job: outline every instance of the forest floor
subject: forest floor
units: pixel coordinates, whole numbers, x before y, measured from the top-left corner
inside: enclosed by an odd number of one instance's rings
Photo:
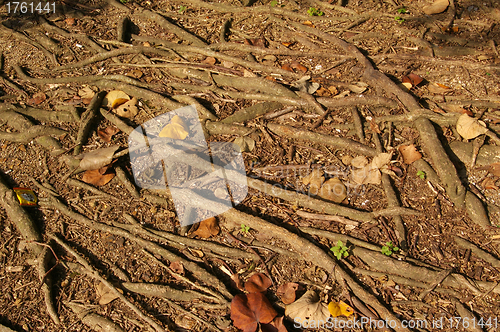
[[[493,0],[348,0],[344,1],[298,0],[205,2],[201,0],[28,2],[0,2],[0,331],[297,331],[307,328],[340,331],[354,323],[353,331],[497,331],[499,322],[500,214],[500,56],[500,3]],[[216,142],[233,142],[240,147],[224,155]],[[219,158],[225,171],[209,162]],[[167,142],[162,150],[154,142]],[[149,129],[146,139],[140,127]]]

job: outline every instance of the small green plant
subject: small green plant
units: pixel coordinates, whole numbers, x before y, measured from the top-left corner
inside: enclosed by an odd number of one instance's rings
[[[242,233],[246,234],[249,233],[250,227],[245,225],[246,224],[241,224],[241,229]]]
[[[125,4],[129,1],[127,0],[121,0],[119,1],[123,4]]]
[[[349,256],[349,250],[347,246],[345,246],[341,240],[338,240],[337,245],[331,248],[330,249],[338,260],[342,260],[341,259]]]
[[[389,241],[381,248],[381,252],[386,255],[389,256],[390,256],[395,252],[399,251],[399,248],[393,245],[392,241]]]
[[[277,7],[275,6],[279,3],[278,2],[277,0],[272,0],[270,3],[271,7]]]
[[[320,16],[324,15],[324,13],[318,9],[313,7],[311,7],[307,10],[307,14],[311,16]]]
[[[400,24],[402,24],[405,20],[405,19],[399,16],[395,16],[395,21]]]
[[[185,11],[187,10],[187,6],[181,5],[179,8],[178,13],[181,14]]]
[[[397,13],[401,14],[405,14],[408,13],[407,9],[403,7],[404,8],[399,8],[397,11]]]
[[[426,177],[426,173],[424,171],[420,170],[417,172],[417,176],[419,176],[423,181]]]

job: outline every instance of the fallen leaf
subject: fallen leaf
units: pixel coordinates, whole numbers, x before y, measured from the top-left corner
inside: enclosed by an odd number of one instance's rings
[[[305,21],[301,24],[314,28],[315,27],[311,21]]]
[[[354,313],[354,309],[344,302],[342,301],[338,301],[340,302],[330,302],[328,306],[328,309],[332,316],[335,317],[344,316],[348,317]]]
[[[202,63],[211,65],[215,65],[216,61],[217,60],[213,57],[206,57],[202,62]]]
[[[290,304],[294,302],[296,298],[296,291],[298,290],[299,286],[297,283],[289,282],[278,287],[276,294],[281,300],[284,304]]]
[[[159,137],[166,137],[168,138],[184,140],[188,135],[188,128],[184,121],[178,115],[174,115],[171,120],[169,124],[168,124],[163,128],[159,134]]]
[[[330,179],[322,184],[320,192],[318,196],[324,199],[337,203],[341,203],[347,196],[347,190],[344,184],[339,178],[335,177]]]
[[[181,262],[177,261],[173,261],[175,262],[171,262],[169,266],[171,270],[172,270],[176,273],[182,275],[184,275],[184,268]]]
[[[113,156],[115,152],[120,146],[110,146],[112,147],[98,149],[84,154],[79,155],[78,158],[83,158],[80,162],[79,167],[84,170],[97,170],[111,163]]]
[[[138,113],[138,109],[136,105],[137,104],[137,100],[135,97],[121,104],[117,107],[113,109],[113,112],[117,114],[118,116],[126,118],[133,118]]]
[[[78,95],[83,99],[90,99],[94,97],[95,93],[90,87],[86,86],[78,90]]]
[[[201,238],[208,238],[212,236],[212,235],[216,235],[220,232],[220,228],[217,221],[215,217],[212,217],[201,221],[198,225],[198,227],[195,231],[190,234],[193,236],[197,236]]]
[[[390,162],[392,158],[392,153],[380,153],[374,157],[371,164],[373,168],[381,169],[382,168]]]
[[[370,129],[374,132],[378,134],[381,134],[381,131],[378,125],[373,118],[370,122]]]
[[[261,331],[264,332],[288,332],[288,331],[284,325],[283,322],[284,316],[279,316],[281,317],[275,317],[273,321],[271,323],[267,324],[261,324]]]
[[[96,290],[97,294],[99,298],[99,304],[101,305],[105,305],[109,303],[118,298],[118,295],[114,293],[111,289],[107,287],[104,283],[101,282],[97,285]]]
[[[98,170],[88,170],[83,173],[82,180],[83,182],[94,185],[95,186],[101,186],[105,185],[111,181],[114,178],[115,174],[110,172],[104,172],[104,174],[101,170],[97,169]]]
[[[480,167],[477,167],[478,170],[485,170],[494,175],[500,177],[500,163],[492,163],[492,164]]]
[[[312,94],[316,92],[316,91],[320,86],[320,84],[316,82],[311,82],[309,81],[311,77],[309,76],[303,76],[303,77],[296,81],[291,84],[292,86],[300,91],[305,92],[309,94]]]
[[[45,101],[46,99],[46,94],[42,92],[37,92],[39,93],[34,94],[32,98],[27,101],[28,104],[33,105],[38,105]]]
[[[69,17],[65,19],[64,22],[69,26],[74,26],[76,23],[76,19],[72,17]]]
[[[449,92],[453,91],[452,90],[451,88],[445,85],[437,83],[431,83],[428,85],[428,89],[430,93],[437,94],[443,94]]]
[[[486,178],[485,178],[481,185],[484,189],[498,190],[499,188],[496,184],[496,179],[488,177]]]
[[[328,89],[331,93],[333,95],[337,95],[338,93],[338,89],[334,86],[329,86]]]
[[[141,70],[135,69],[133,70],[132,70],[128,73],[125,75],[131,77],[138,79],[139,79],[144,76],[144,74]]]
[[[352,159],[350,165],[356,168],[363,168],[368,165],[369,162],[367,158],[363,156],[358,156]]]
[[[413,162],[422,158],[422,156],[420,152],[416,149],[415,145],[411,144],[412,145],[403,145],[399,147],[399,151],[403,157],[404,163],[408,164],[412,164]]]
[[[317,195],[319,192],[322,185],[324,181],[323,172],[324,171],[318,168],[314,168],[310,174],[302,178],[302,183],[305,185],[309,185],[309,194],[313,195]]]
[[[320,87],[315,93],[319,96],[326,97],[324,96],[328,97],[326,96],[331,96],[331,92],[330,90],[323,87]]]
[[[118,133],[119,131],[119,129],[115,127],[109,126],[103,130],[99,129],[98,131],[97,129],[97,133],[100,138],[106,142],[110,142],[112,138],[112,136]]]
[[[348,89],[354,93],[359,94],[363,93],[366,90],[368,86],[369,85],[363,82],[355,82],[355,83],[348,85]]]
[[[319,296],[315,291],[309,290],[299,299],[293,303],[286,306],[285,309],[285,315],[289,318],[294,321],[303,323],[309,321],[313,321],[318,322],[321,320],[326,322],[329,317],[330,317],[330,313],[326,304],[321,302]]]
[[[457,113],[466,114],[470,116],[473,116],[473,113],[470,111],[465,109],[460,105],[454,105],[452,104],[448,105],[442,105],[441,108],[448,112],[453,112]]]
[[[234,297],[231,303],[231,318],[235,326],[245,332],[256,332],[259,323],[266,324],[270,323],[277,315],[277,313],[263,293],[248,293],[250,294],[243,295],[239,294]]]
[[[108,92],[104,98],[102,104],[102,105],[111,109],[116,107],[130,100],[130,98],[125,92],[118,90],[113,90],[109,92]]]
[[[255,46],[259,47],[264,48],[267,46],[267,40],[264,38],[257,38],[253,39],[245,39],[244,44],[247,45]]]
[[[445,11],[449,5],[449,0],[435,0],[433,4],[423,7],[422,9],[425,14],[429,15],[441,13]]]
[[[290,65],[289,64],[285,64],[281,66],[281,69],[292,72],[294,72]]]
[[[257,273],[253,275],[249,278],[249,279],[245,284],[245,289],[250,293],[263,292],[267,290],[272,284],[272,281],[265,275],[261,273]]]
[[[420,84],[423,80],[424,79],[419,76],[415,74],[411,73],[402,77],[402,83],[409,89]]]
[[[241,152],[251,152],[254,150],[256,141],[251,138],[247,136],[240,136],[235,139],[234,142],[236,144],[240,147]]]
[[[282,42],[281,44],[286,47],[288,48],[289,47],[295,43],[296,42]]]
[[[299,71],[303,73],[306,73],[308,71],[307,67],[303,66],[303,65],[296,61],[292,61],[290,64],[290,67]]]
[[[371,165],[367,165],[365,168],[355,169],[352,170],[351,174],[351,178],[355,183],[360,184],[380,184],[381,182],[381,174],[380,170],[376,168],[372,168]]]
[[[466,114],[462,114],[458,119],[456,127],[457,131],[463,138],[468,139],[472,139],[480,135],[485,134],[488,130],[485,123],[469,116]]]

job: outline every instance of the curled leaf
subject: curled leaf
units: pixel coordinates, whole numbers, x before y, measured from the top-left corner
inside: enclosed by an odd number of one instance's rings
[[[318,196],[324,199],[337,203],[341,203],[347,196],[347,189],[343,183],[340,179],[335,177],[330,179],[322,184],[320,192]]]
[[[121,104],[115,108],[113,108],[113,112],[117,114],[118,116],[127,118],[131,118],[138,114],[137,101],[137,100],[135,97]]]
[[[449,5],[449,0],[436,0],[430,5],[426,6],[422,8],[425,14],[429,15],[441,13],[445,11]]]
[[[344,302],[342,301],[338,301],[340,302],[330,302],[328,306],[329,311],[333,317],[344,316],[348,317],[354,313],[354,309]]]
[[[202,221],[198,224],[198,228],[190,235],[195,236],[197,236],[201,238],[208,238],[212,236],[212,235],[216,235],[220,232],[220,228],[217,221],[215,217],[211,217]]]
[[[159,136],[160,137],[164,137],[168,138],[184,140],[188,135],[188,128],[184,121],[178,115],[174,115],[171,120],[169,124],[168,124],[160,131]]]
[[[235,326],[245,332],[256,332],[259,323],[266,324],[270,323],[277,315],[277,313],[263,293],[248,293],[250,294],[243,295],[239,294],[234,297],[231,303],[231,318]]]
[[[100,129],[98,130],[97,131],[98,136],[104,141],[106,142],[110,142],[112,138],[112,136],[119,132],[119,131],[120,130],[115,127],[108,126],[103,130]]]
[[[237,137],[234,141],[234,143],[238,145],[240,148],[241,152],[251,152],[254,150],[256,141],[247,136],[240,136],[242,137]]]
[[[281,300],[284,304],[290,304],[294,302],[296,298],[296,292],[300,286],[296,283],[289,282],[289,283],[284,284],[279,287],[278,288],[276,293]]]
[[[113,90],[109,92],[108,92],[104,98],[102,104],[104,106],[110,108],[115,108],[124,103],[131,99],[130,98],[125,92],[118,90]]]
[[[486,127],[485,123],[469,116],[466,114],[462,114],[458,119],[456,127],[457,131],[463,138],[468,139],[472,139],[480,135],[485,134],[488,130]]]
[[[96,170],[88,170],[83,173],[82,180],[83,182],[94,185],[95,186],[101,186],[105,185],[111,181],[114,178],[115,174],[107,171],[107,167],[104,167],[104,168]],[[101,171],[102,169],[106,169],[106,171]]]
[[[416,149],[415,145],[411,144],[412,145],[403,145],[399,147],[399,152],[401,153],[403,157],[404,163],[408,164],[412,164],[413,162],[422,158],[422,156],[420,152]]]
[[[265,275],[261,273],[257,273],[253,275],[249,278],[249,279],[245,284],[245,288],[249,293],[262,292],[266,291],[272,284],[272,281]]]
[[[298,300],[293,303],[286,306],[285,311],[285,316],[286,316],[295,322],[299,322],[305,325],[308,321],[312,321],[319,322],[320,320],[326,322],[329,317],[330,317],[330,313],[326,304],[321,302],[319,296],[315,291],[309,290]]]

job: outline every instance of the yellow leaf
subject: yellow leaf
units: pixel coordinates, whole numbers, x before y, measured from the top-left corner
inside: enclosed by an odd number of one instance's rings
[[[118,90],[112,90],[105,96],[103,100],[102,105],[107,107],[110,108],[115,108],[131,99],[125,92]]]
[[[183,120],[177,115],[176,115],[171,119],[171,123],[167,124],[161,131],[159,134],[159,137],[166,137],[168,138],[184,140],[188,135],[187,126]]]
[[[463,138],[468,139],[472,139],[480,135],[485,134],[488,130],[485,123],[469,116],[466,114],[462,114],[458,119],[456,127],[457,131]]]
[[[328,306],[328,309],[332,316],[334,317],[343,316],[341,315],[348,317],[354,313],[354,309],[344,302],[342,301],[337,302],[330,302]]]

